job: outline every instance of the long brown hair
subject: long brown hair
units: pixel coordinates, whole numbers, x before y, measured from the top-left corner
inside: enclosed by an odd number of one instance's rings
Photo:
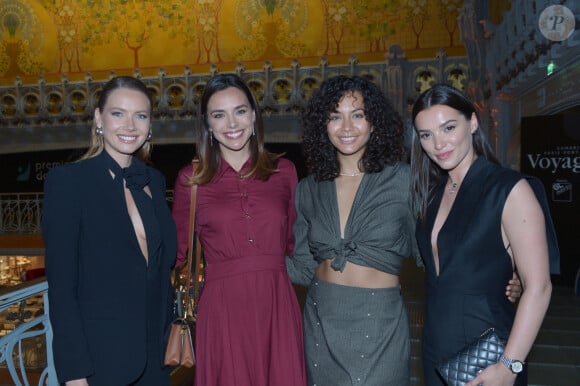
[[[412,200],[415,211],[419,214],[419,219],[423,222],[425,218],[427,207],[430,201],[433,189],[437,186],[443,174],[447,174],[427,156],[422,147],[414,125],[417,114],[433,106],[444,105],[452,108],[462,114],[469,122],[474,114],[480,123],[479,115],[472,101],[455,88],[445,84],[436,84],[419,96],[412,109],[413,136],[411,152]],[[473,147],[477,156],[482,156],[492,163],[500,164],[481,127],[473,133]]]
[[[190,184],[205,184],[211,181],[219,169],[221,161],[221,153],[220,146],[211,142],[212,140],[208,122],[207,109],[210,98],[216,93],[231,87],[236,88],[243,92],[248,100],[251,108],[255,114],[255,121],[254,125],[255,135],[251,136],[249,141],[250,157],[250,166],[242,177],[263,180],[267,180],[273,173],[277,172],[277,160],[282,154],[269,153],[264,146],[264,128],[260,109],[254,96],[249,88],[241,78],[234,74],[217,74],[207,82],[201,95],[200,108],[200,116],[201,124],[196,133],[196,145],[199,164],[196,175],[191,179]]]
[[[150,109],[153,105],[151,96],[147,88],[143,82],[136,78],[128,76],[119,76],[111,79],[105,84],[101,90],[96,109],[103,113],[104,109],[109,97],[115,90],[124,88],[140,92],[148,97]],[[96,122],[93,118],[89,148],[80,158],[79,160],[89,159],[101,154],[104,148],[104,139],[102,134],[97,134]],[[150,163],[152,145],[149,139],[144,144],[135,154],[136,157],[145,163]]]

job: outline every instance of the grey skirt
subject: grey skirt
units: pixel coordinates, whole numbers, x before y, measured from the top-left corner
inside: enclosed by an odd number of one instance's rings
[[[410,357],[410,343],[408,319],[399,287],[373,289],[344,286],[321,281],[315,278],[310,285],[304,309],[304,335],[309,386],[331,386],[354,385],[377,386],[404,386],[410,383],[409,361]]]

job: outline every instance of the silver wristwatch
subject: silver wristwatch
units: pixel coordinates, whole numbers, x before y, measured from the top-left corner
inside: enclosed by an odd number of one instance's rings
[[[522,361],[512,359],[506,356],[502,355],[501,354],[499,361],[507,367],[512,373],[517,374],[521,373],[523,370],[524,365]]]

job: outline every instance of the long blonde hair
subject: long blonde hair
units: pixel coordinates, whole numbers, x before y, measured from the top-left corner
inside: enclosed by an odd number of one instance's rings
[[[145,84],[139,79],[129,76],[119,76],[111,79],[105,84],[101,90],[96,109],[102,113],[111,93],[118,89],[124,88],[141,92],[146,95],[149,101],[151,110],[153,105],[151,96]],[[93,118],[89,148],[80,158],[79,160],[89,159],[101,154],[104,148],[104,139],[102,134],[98,134],[95,120]],[[149,139],[144,144],[135,154],[137,158],[146,163],[150,163],[152,145]]]

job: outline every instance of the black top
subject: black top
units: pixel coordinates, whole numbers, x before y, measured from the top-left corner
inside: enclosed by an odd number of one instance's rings
[[[505,288],[512,275],[511,259],[503,243],[501,231],[501,218],[506,199],[516,183],[524,177],[518,172],[490,163],[483,157],[479,157],[470,168],[462,183],[449,214],[438,235],[439,275],[436,274],[431,245],[431,236],[438,209],[445,190],[446,178],[437,187],[426,214],[426,224],[418,223],[416,230],[418,245],[425,264],[427,281],[426,294],[426,311],[423,344],[423,358],[427,385],[443,384],[436,380],[434,369],[441,361],[450,357],[491,327],[504,339],[508,338],[515,315],[515,308],[505,295]],[[559,254],[549,212],[545,212],[550,258],[559,262]],[[535,188],[541,187],[535,179],[528,179],[543,207],[547,208],[545,194]]]

